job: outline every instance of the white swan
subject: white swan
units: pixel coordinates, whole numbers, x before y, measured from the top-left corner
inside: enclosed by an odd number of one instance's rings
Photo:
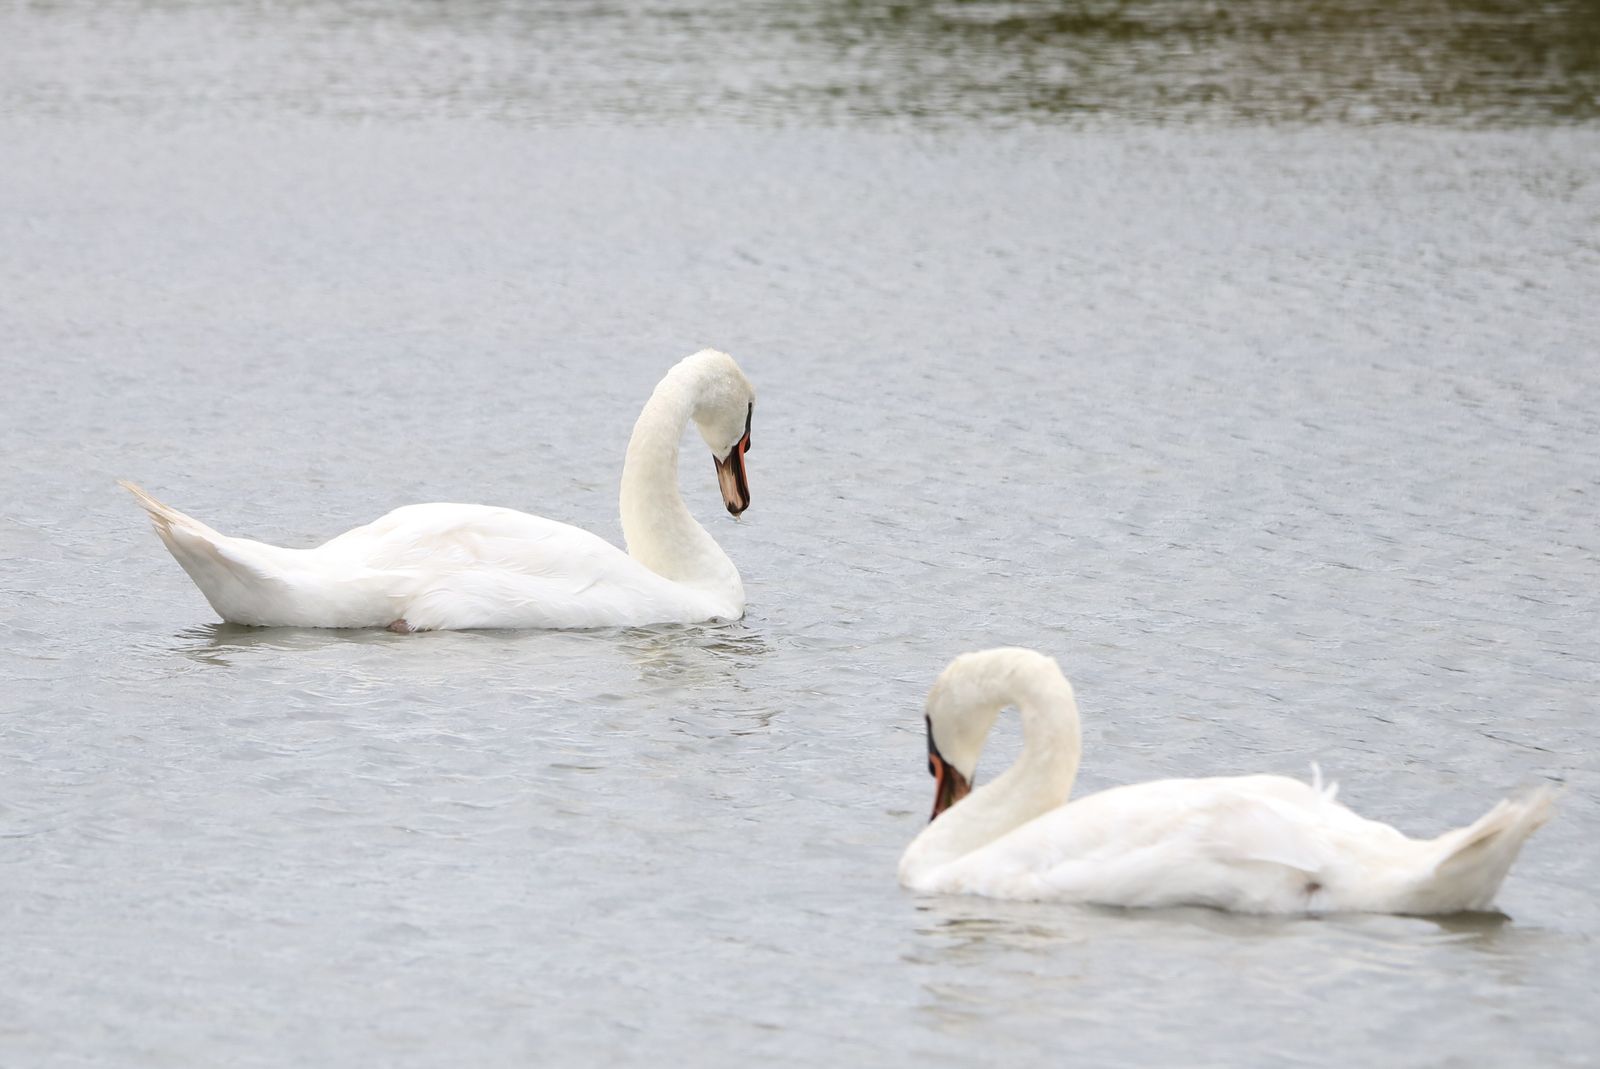
[[[628,552],[573,526],[505,508],[455,504],[422,504],[403,507],[312,549],[289,549],[222,535],[123,481],[149,514],[159,536],[224,621],[247,625],[346,628],[388,627],[397,631],[478,628],[581,628],[738,618],[744,613],[744,589],[735,565],[690,514],[678,489],[679,440],[691,418],[712,451],[725,506],[736,517],[750,504],[744,455],[749,447],[754,390],[733,358],[705,349],[677,363],[658,384],[635,424],[626,454],[620,489],[621,520]]]
[[[1067,802],[1081,753],[1078,713],[1072,689],[1053,660],[1026,649],[996,649],[960,656],[940,675],[927,700],[928,760],[937,785],[933,821],[911,843],[898,866],[901,884],[919,891],[1138,907],[1200,905],[1251,913],[1325,913],[1346,911],[1435,914],[1488,908],[1524,840],[1549,817],[1554,792],[1546,785],[1517,800],[1503,800],[1477,822],[1430,840],[1412,840],[1390,826],[1361,818],[1334,800],[1336,789],[1275,776],[1161,780],[1119,787]],[[1017,761],[992,783],[970,789],[979,754],[1001,708],[1014,703],[1022,715],[1025,748]]]

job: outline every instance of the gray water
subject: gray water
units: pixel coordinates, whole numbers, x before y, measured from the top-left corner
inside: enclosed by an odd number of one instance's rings
[[[0,1065],[159,1066],[634,1064],[1579,1065],[1597,1061],[1597,972],[1600,406],[1600,26],[1584,5],[1370,5],[1120,5],[1064,14],[1032,5],[560,5],[10,6],[0,26]],[[895,886],[895,860],[927,816],[920,700],[950,656],[1000,642],[1045,649],[1074,677],[1086,723],[1082,790],[1164,776],[1328,770],[1357,810],[1424,836],[1467,821],[1521,784],[1564,782],[1557,818],[1531,841],[1499,896],[1504,917],[1269,919],[918,897]],[[757,385],[750,512],[729,520],[698,444],[685,449],[684,493],[744,573],[751,609],[739,624],[587,633],[372,634],[223,627],[113,481],[124,476],[228,532],[305,546],[410,501],[513,504],[618,538],[614,491],[630,422],[664,368],[704,344],[733,351]],[[1017,747],[1008,722],[979,772],[991,777]]]

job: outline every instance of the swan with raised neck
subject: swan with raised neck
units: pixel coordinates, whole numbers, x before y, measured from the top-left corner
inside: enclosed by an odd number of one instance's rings
[[[687,508],[679,488],[678,471],[680,444],[686,426],[692,418],[713,456],[727,511],[738,517],[750,504],[742,454],[750,449],[750,427],[755,391],[731,357],[719,351],[703,350],[680,361],[660,380],[636,421],[627,448],[619,494],[621,524],[628,555],[664,578],[703,588],[732,605],[745,603],[742,582],[732,561]]]
[[[738,619],[746,606],[741,578],[729,558],[690,513],[678,488],[679,441],[691,420],[711,450],[724,505],[737,518],[751,502],[744,454],[749,450],[754,390],[731,356],[705,349],[671,367],[642,410],[629,441],[620,491],[620,511],[628,551],[573,526],[507,508],[447,503],[408,505],[311,549],[292,549],[226,536],[124,482],[150,516],[158,535],[224,621],[248,625],[347,628],[385,627],[398,631],[475,628],[581,628]]]

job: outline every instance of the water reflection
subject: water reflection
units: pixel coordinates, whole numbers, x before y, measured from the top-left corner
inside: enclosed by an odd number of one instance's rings
[[[1063,943],[1080,941],[1125,924],[1167,927],[1176,926],[1234,938],[1278,934],[1287,926],[1304,923],[1306,918],[1241,914],[1201,908],[1180,908],[1160,910],[1134,910],[1099,906],[1042,902],[1016,902],[971,896],[933,896],[918,901],[917,909],[925,914],[918,926],[919,933],[936,940],[945,953],[960,956],[998,945],[1012,950],[1047,951]]]
[[[770,648],[761,635],[752,631],[742,621],[724,624],[672,625],[633,629],[622,632],[619,647],[633,660],[642,681],[692,687],[724,684],[741,689],[740,673],[750,667],[755,660],[769,653]]]
[[[654,700],[672,710],[669,719],[678,733],[697,739],[765,733],[782,708],[759,697],[760,686],[751,682],[751,669],[772,651],[765,638],[742,620],[729,623],[696,625],[665,625],[630,630],[621,634],[618,647],[635,668],[638,680]]]
[[[301,651],[321,648],[340,642],[362,645],[374,645],[411,638],[380,630],[345,630],[302,628],[264,628],[218,622],[186,628],[173,635],[171,650],[198,663],[223,668],[233,667],[239,655],[262,651]]]
[[[171,637],[170,650],[203,665],[230,669],[249,655],[271,652],[299,653],[339,646],[414,648],[419,660],[425,651],[430,657],[446,650],[484,668],[526,667],[530,673],[570,658],[592,658],[597,644],[621,654],[634,668],[638,679],[654,690],[722,688],[733,694],[748,690],[741,675],[771,650],[765,639],[742,622],[722,624],[666,625],[645,628],[580,631],[484,631],[426,632],[404,636],[378,629],[262,628],[217,622],[185,628]],[[355,673],[359,666],[346,665],[346,670]]]
[[[1371,914],[1342,914],[1317,917],[1243,914],[1198,907],[1149,910],[1057,903],[1015,902],[971,896],[932,896],[919,900],[917,932],[923,937],[919,960],[962,959],[986,955],[997,949],[1049,954],[1063,945],[1109,936],[1128,937],[1161,930],[1167,940],[1217,935],[1231,941],[1280,938],[1318,933],[1319,927],[1388,944],[1424,944],[1441,938],[1452,945],[1497,950],[1500,938],[1511,930],[1509,915],[1493,910],[1424,917]]]
[[[1402,1022],[1438,998],[1457,999],[1464,987],[1494,999],[1522,989],[1553,949],[1539,932],[1520,932],[1498,913],[1433,918],[1351,915],[1320,918],[1247,916],[1206,909],[1122,910],[980,900],[927,899],[920,902],[914,951],[904,956],[915,975],[925,1025],[944,1036],[974,1035],[1007,1026],[1036,1027],[1040,1021],[1072,1022],[1091,1031],[1075,1033],[1090,1061],[1098,1045],[1120,1050],[1122,1032],[1142,1020],[1150,1027],[1191,1029],[1196,1036],[1225,1034],[1231,1020],[1299,1020],[1357,1012]],[[1266,1027],[1259,1035],[1271,1044],[1284,1033]]]

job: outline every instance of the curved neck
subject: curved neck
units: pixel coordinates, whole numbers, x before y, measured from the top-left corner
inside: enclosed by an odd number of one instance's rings
[[[701,379],[695,366],[686,360],[673,368],[659,383],[638,417],[628,444],[620,488],[620,514],[628,554],[654,572],[671,580],[743,599],[742,584],[733,563],[687,509],[678,486],[679,443],[697,402]]]
[[[1013,765],[993,781],[979,787],[932,822],[912,843],[901,861],[902,880],[913,884],[917,877],[991,843],[1016,828],[1067,802],[1082,753],[1079,717],[1072,689],[1053,661],[1027,650],[998,650],[977,656],[992,658],[967,665],[976,685],[964,690],[970,702],[955,715],[978,721],[985,737],[1003,706],[1016,705],[1023,721],[1023,750]]]

